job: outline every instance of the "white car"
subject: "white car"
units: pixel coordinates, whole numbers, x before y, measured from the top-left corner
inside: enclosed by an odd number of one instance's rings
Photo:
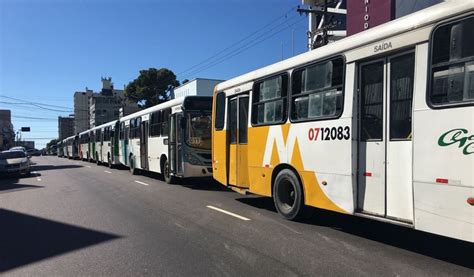
[[[27,153],[27,151],[25,147],[21,146],[18,146],[10,148],[9,152],[10,151],[22,151],[26,153]]]
[[[10,150],[6,151],[0,152],[0,174],[24,174],[29,175],[31,171],[30,163],[30,159],[27,154],[23,151],[19,150]]]

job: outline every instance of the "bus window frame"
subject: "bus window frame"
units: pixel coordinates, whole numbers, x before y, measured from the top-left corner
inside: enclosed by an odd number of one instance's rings
[[[334,120],[339,119],[344,113],[345,103],[346,89],[346,69],[347,65],[345,56],[341,54],[331,56],[323,59],[309,62],[301,65],[292,69],[291,73],[290,88],[290,94],[288,98],[289,104],[288,102],[289,108],[288,110],[289,120],[291,123],[314,122],[319,121]],[[293,98],[298,97],[304,94],[300,93],[294,96],[293,85],[294,74],[300,70],[303,70],[311,66],[319,63],[323,63],[332,60],[336,59],[341,58],[343,63],[342,82],[342,94],[341,109],[338,115],[324,117],[301,119],[292,119],[291,115],[293,111],[293,107],[292,102]],[[354,93],[358,93],[356,89]],[[312,93],[308,93],[305,95],[309,95]],[[354,73],[357,74],[357,72]]]
[[[212,127],[215,131],[223,131],[226,125],[226,105],[228,97],[226,93],[223,91],[218,91],[215,96],[215,114],[214,123]],[[222,127],[217,128],[216,126],[217,118],[217,108],[218,104],[217,100],[217,96],[219,95],[222,94],[224,98],[223,105],[223,116]]]
[[[470,13],[461,15],[457,17],[445,20],[438,22],[432,30],[428,41],[429,45],[427,71],[427,83],[426,88],[425,99],[426,103],[430,109],[437,110],[474,106],[474,100],[465,102],[455,103],[435,104],[431,102],[432,88],[433,74],[433,60],[434,36],[437,30],[442,27],[460,22],[469,18],[474,18],[474,13]],[[453,65],[461,63],[457,61],[457,62],[447,63]]]
[[[162,110],[158,110],[158,111],[151,112],[149,115],[150,119],[149,120],[149,132],[148,137],[150,138],[154,138],[161,137],[161,124],[162,124],[161,120],[162,114]],[[157,134],[155,134],[152,131],[153,128],[158,128]]]
[[[251,94],[251,99],[249,98],[249,108],[248,114],[250,121],[252,127],[258,127],[267,126],[280,125],[284,124],[288,122],[289,114],[289,99],[291,95],[291,76],[289,70],[282,71],[269,75],[260,78],[253,81],[252,90],[248,93]],[[287,106],[283,108],[284,113],[281,121],[277,122],[267,123],[254,123],[253,115],[254,111],[254,107],[259,104],[271,102],[275,102],[284,97],[274,99],[254,102],[255,96],[255,88],[263,82],[272,79],[276,77],[282,77],[285,76],[287,84],[286,85],[286,95],[283,103]]]

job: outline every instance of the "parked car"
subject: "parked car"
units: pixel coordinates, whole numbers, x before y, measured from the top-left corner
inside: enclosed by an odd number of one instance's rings
[[[10,148],[10,151],[22,151],[26,153],[27,151],[25,147],[21,146],[17,146]]]
[[[26,151],[29,156],[39,156],[41,155],[41,151],[37,149],[29,149]]]
[[[0,152],[0,174],[24,174],[29,175],[31,171],[30,159],[27,154],[23,151],[15,150],[10,150],[6,151]]]

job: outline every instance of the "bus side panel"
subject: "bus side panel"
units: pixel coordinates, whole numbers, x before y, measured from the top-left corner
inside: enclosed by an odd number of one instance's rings
[[[266,164],[263,163],[266,147],[266,143],[270,128],[269,126],[263,126],[261,127],[252,127],[248,129],[248,164],[249,190],[253,193],[265,196],[272,196],[272,190],[271,186],[272,176],[272,171],[280,162],[278,159],[277,147],[273,143],[270,150],[272,151],[270,161]],[[280,128],[280,126],[274,126]]]
[[[134,164],[135,168],[141,168],[141,163],[140,146],[140,142],[139,138],[132,138],[134,139],[130,139],[129,142],[130,153],[132,153],[133,159]]]
[[[468,137],[474,138],[474,107],[462,108],[435,110],[428,110],[415,112],[414,166],[414,198],[416,228],[422,230],[468,241],[474,241],[474,207],[467,203],[467,199],[474,196],[474,140]],[[467,138],[465,144],[460,140]]]
[[[220,131],[213,130],[213,134],[212,143],[213,145],[212,150],[213,172],[213,178],[222,184],[227,185],[227,146],[226,148],[227,142],[227,132],[225,129]]]
[[[167,138],[162,136],[160,137],[149,137],[148,140],[148,155],[150,158],[148,159],[149,165],[149,170],[154,172],[161,173],[161,157],[163,154],[167,157],[169,156],[167,155],[168,149],[168,145],[165,145],[164,142]]]
[[[417,47],[417,59],[416,76],[423,76],[417,80],[415,92],[421,92],[414,95],[414,113],[413,117],[414,125],[414,159],[413,177],[414,183],[414,205],[415,225],[416,229],[441,235],[473,242],[474,238],[474,207],[467,203],[467,199],[474,196],[474,107],[462,107],[438,109],[431,109],[426,102],[427,85],[426,78],[428,74],[427,64],[428,56],[428,44],[424,44]]]

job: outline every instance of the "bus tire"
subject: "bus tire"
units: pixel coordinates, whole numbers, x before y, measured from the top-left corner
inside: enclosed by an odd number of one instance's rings
[[[95,155],[96,157],[96,164],[99,165],[101,164],[99,158],[97,151]]]
[[[171,184],[172,184],[176,183],[176,179],[173,175],[172,177],[169,164],[167,158],[163,164],[162,173],[163,171],[163,177],[166,183]]]
[[[133,156],[131,154],[129,160],[130,164],[129,169],[132,175],[136,175],[138,174],[138,170],[135,167],[135,161]]]
[[[275,179],[273,189],[273,198],[275,207],[280,215],[289,220],[297,220],[305,217],[306,213],[306,208],[304,202],[304,193],[301,185],[299,179],[293,171],[289,169],[282,169],[278,174]]]
[[[108,167],[112,169],[114,166],[113,166],[110,154],[109,152],[108,157]]]

